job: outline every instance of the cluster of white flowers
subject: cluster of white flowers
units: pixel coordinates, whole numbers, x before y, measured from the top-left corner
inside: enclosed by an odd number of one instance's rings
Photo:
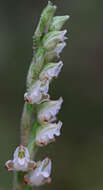
[[[40,147],[47,145],[50,143],[55,141],[55,137],[60,135],[60,131],[62,126],[62,122],[60,121],[56,122],[57,118],[56,116],[60,110],[63,100],[62,96],[57,100],[50,100],[50,97],[48,93],[50,84],[53,79],[57,78],[63,66],[63,61],[56,62],[59,56],[66,44],[65,40],[68,38],[64,36],[67,32],[67,30],[60,31],[64,23],[68,20],[69,16],[59,16],[53,17],[54,13],[56,9],[56,6],[54,6],[49,2],[47,7],[44,10],[41,16],[39,24],[38,23],[37,29],[34,35],[35,44],[36,48],[36,52],[32,60],[29,70],[27,78],[27,91],[24,95],[24,99],[31,107],[35,104],[36,109],[35,120],[38,126],[35,130],[34,141],[35,145]],[[13,160],[7,161],[5,165],[8,170],[10,170],[26,172],[26,175],[24,175],[24,182],[32,186],[39,186],[45,183],[50,183],[51,181],[50,174],[51,176],[51,159],[46,158],[42,161],[37,162],[37,163],[30,159],[31,152],[26,146],[21,145],[15,149]],[[35,146],[32,143],[32,147]],[[28,148],[29,146],[30,144],[28,144]],[[29,117],[30,119],[30,112]],[[33,133],[32,136],[33,138]]]
[[[40,161],[36,163],[34,161],[30,160],[30,155],[28,151],[27,147],[26,147],[22,145],[18,147],[17,147],[14,153],[14,159],[6,162],[5,166],[9,172],[10,171],[12,170],[15,171],[21,171],[25,172],[30,171],[25,177],[24,175],[24,182],[32,186],[39,186],[45,183],[50,183],[51,179],[50,177],[51,171],[51,160],[47,158],[46,158],[42,161]]]

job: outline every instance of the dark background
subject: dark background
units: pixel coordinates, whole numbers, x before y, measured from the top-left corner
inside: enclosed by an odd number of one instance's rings
[[[47,156],[51,157],[53,161],[53,172],[52,176],[53,180],[51,185],[47,185],[40,188],[46,190],[103,190],[103,110],[103,32],[103,1],[97,0],[55,0],[54,3],[58,6],[57,15],[62,15],[69,14],[71,17],[69,21],[65,26],[68,30],[68,44],[61,56],[64,63],[64,68],[58,79],[52,83],[51,88],[52,99],[56,99],[63,95],[64,101],[62,109],[59,115],[59,119],[63,120],[62,136],[58,137],[56,143],[50,145],[46,148],[40,149],[36,159],[41,159]],[[24,101],[23,100],[23,95],[25,91],[25,85],[26,75],[32,56],[32,36],[36,26],[42,10],[47,5],[47,0],[0,0],[0,130],[0,190],[12,190],[12,172],[7,172],[4,168],[4,164],[8,159],[12,159],[12,154],[18,144],[19,146],[19,137],[20,131],[19,127],[21,114]]]

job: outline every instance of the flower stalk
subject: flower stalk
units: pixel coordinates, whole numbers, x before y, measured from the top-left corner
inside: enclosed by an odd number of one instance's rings
[[[64,24],[69,18],[69,16],[53,16],[56,10],[56,6],[49,1],[47,7],[43,11],[41,15],[39,23],[33,37],[33,57],[28,71],[26,85],[26,91],[24,95],[24,100],[25,100],[23,112],[21,120],[21,139],[20,146],[18,146],[14,152],[14,156],[12,160],[7,161],[5,165],[8,171],[14,171],[15,179],[13,187],[13,190],[31,190],[35,186],[39,186],[51,182],[51,166],[52,164],[50,158],[45,158],[43,161],[35,162],[35,155],[37,151],[38,147],[42,147],[47,145],[50,143],[55,141],[55,137],[60,135],[60,130],[62,126],[62,121],[57,122],[57,115],[60,109],[64,99],[60,98],[55,101],[50,99],[50,95],[48,93],[50,85],[53,79],[57,78],[63,66],[63,62],[59,60],[61,52],[66,45],[65,41],[68,37],[65,37],[67,30],[61,30]]]

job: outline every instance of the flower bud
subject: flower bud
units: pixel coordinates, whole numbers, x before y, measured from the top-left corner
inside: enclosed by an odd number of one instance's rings
[[[59,111],[61,107],[61,105],[63,101],[63,99],[61,98],[58,99],[60,100],[54,101],[45,102],[39,105],[38,114],[37,113],[37,118],[39,122],[39,123],[44,124],[42,123],[50,122],[54,119],[56,115]]]
[[[51,80],[52,78],[57,77],[60,72],[63,65],[62,61],[57,62],[59,63],[48,63],[44,68],[40,74],[39,79],[42,81],[48,79],[46,80]]]
[[[40,160],[37,164],[37,168],[35,170],[24,176],[24,181],[25,183],[30,185],[31,186],[40,186],[46,183],[50,183],[51,181],[50,175],[51,173],[51,160],[49,158],[45,158],[42,162]]]
[[[25,101],[29,102],[31,104],[38,104],[44,99],[42,98],[46,96],[47,98],[48,96],[48,94],[47,94],[49,87],[49,81],[48,80],[44,81],[37,80],[28,91],[28,92],[25,93],[24,96]]]
[[[30,160],[30,156],[27,148],[22,145],[18,147],[17,147],[14,153],[14,159],[12,160],[7,161],[5,165],[5,166],[9,172],[11,170],[18,171],[23,171],[34,170],[32,169],[36,168],[36,163],[34,161]]]
[[[50,31],[55,31],[53,30],[57,31],[61,30],[62,27],[65,23],[70,17],[67,15],[63,16],[57,16],[53,17],[53,20],[50,27]]]
[[[45,50],[50,51],[54,49],[52,48],[56,48],[54,47],[58,44],[56,43],[62,42],[66,39],[65,35],[67,32],[67,30],[63,30],[65,31],[54,31],[47,33],[44,37],[42,42],[45,49]]]
[[[58,124],[54,123],[50,123],[42,125],[37,129],[36,136],[36,144],[39,146],[44,146],[50,143],[55,141],[55,136],[59,136],[60,134],[60,130],[62,126],[62,122],[60,121],[59,120]]]
[[[46,52],[45,57],[45,62],[49,62],[56,58],[59,58],[59,56],[62,51],[66,45],[66,43],[64,42],[57,44],[55,48],[56,49],[51,50],[53,51]]]
[[[56,6],[53,6],[51,2],[49,1],[47,6],[43,11],[41,15],[41,17],[39,23],[35,32],[34,36],[36,43],[37,47],[39,44],[39,42],[41,37],[43,33],[48,32],[48,29],[51,23],[52,19],[53,16],[56,10]]]

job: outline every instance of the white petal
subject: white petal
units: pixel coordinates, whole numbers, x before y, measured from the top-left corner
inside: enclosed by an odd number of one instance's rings
[[[43,172],[43,176],[47,178],[50,176],[51,172],[51,164],[52,164],[50,159],[46,158],[44,161],[44,165],[46,161],[47,163],[48,161],[48,163]]]

